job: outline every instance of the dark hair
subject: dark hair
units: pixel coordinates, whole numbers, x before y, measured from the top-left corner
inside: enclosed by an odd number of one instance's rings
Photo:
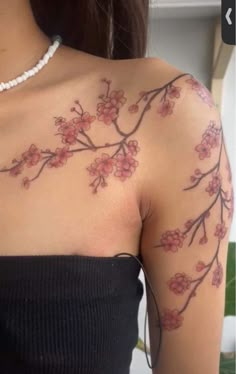
[[[98,56],[111,59],[123,59],[144,57],[146,51],[147,39],[148,15],[148,0],[46,0],[30,0],[34,16],[41,30],[51,37],[57,33],[61,36],[64,44],[73,48]]]

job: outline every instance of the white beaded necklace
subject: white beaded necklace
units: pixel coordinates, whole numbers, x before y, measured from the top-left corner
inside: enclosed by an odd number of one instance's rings
[[[1,82],[0,85],[0,92],[5,91],[3,90],[8,90],[13,87],[25,81],[29,78],[34,76],[36,74],[48,63],[49,59],[53,57],[54,54],[60,45],[62,41],[61,36],[57,35],[52,38],[52,43],[49,47],[47,51],[34,67],[29,70],[24,72],[23,74],[18,76],[14,79],[7,82]]]

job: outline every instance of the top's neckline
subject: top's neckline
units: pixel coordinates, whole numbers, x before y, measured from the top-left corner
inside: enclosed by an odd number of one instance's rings
[[[136,255],[130,254],[131,255],[124,254],[123,256],[123,251],[112,256],[93,256],[74,254],[37,254],[15,255],[0,255],[0,262],[2,258],[3,259],[10,259],[14,260],[21,259],[28,259],[33,260],[40,259],[45,260],[43,259],[48,259],[50,260],[55,258],[56,259],[79,259],[103,261],[110,261],[115,259],[120,260],[118,259],[125,260],[129,260],[134,258],[139,259],[141,258],[141,254]]]

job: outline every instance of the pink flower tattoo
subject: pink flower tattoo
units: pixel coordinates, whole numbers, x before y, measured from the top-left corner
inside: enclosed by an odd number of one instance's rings
[[[218,152],[217,160],[213,166],[207,170],[196,168],[190,177],[191,185],[183,189],[183,191],[190,191],[194,189],[208,177],[208,184],[203,190],[209,197],[213,199],[205,209],[197,217],[189,218],[185,221],[183,230],[180,228],[163,232],[160,236],[159,244],[155,245],[154,248],[158,248],[168,254],[173,255],[183,248],[188,239],[188,247],[190,247],[196,238],[197,233],[200,232],[200,237],[198,240],[198,246],[205,246],[208,242],[208,238],[206,222],[211,216],[211,211],[219,200],[220,206],[220,214],[219,221],[216,225],[214,232],[216,247],[210,261],[206,263],[200,260],[195,264],[194,270],[201,275],[197,276],[191,276],[183,272],[177,273],[166,282],[168,287],[169,291],[180,297],[185,298],[182,308],[174,309],[164,308],[161,320],[164,330],[173,330],[182,326],[184,320],[183,313],[188,307],[193,297],[197,295],[196,291],[204,281],[208,274],[212,274],[211,285],[219,288],[222,283],[223,277],[223,267],[219,259],[220,244],[227,234],[228,229],[225,222],[224,210],[228,210],[228,219],[232,221],[234,196],[232,185],[229,192],[224,190],[222,184],[222,177],[220,167],[222,164],[222,150],[224,146],[222,128],[222,126],[217,127],[216,121],[210,121],[206,129],[202,135],[201,142],[194,147],[200,163],[212,156],[213,152]],[[188,82],[197,93],[208,105],[212,105],[211,101],[203,87],[193,79],[189,79]],[[228,158],[225,167],[229,175],[228,182],[231,182],[231,172]]]
[[[176,273],[175,276],[170,279],[167,283],[171,291],[178,295],[181,295],[190,288],[191,284],[191,277],[190,277],[184,273]]]
[[[163,313],[161,318],[161,322],[163,329],[171,331],[172,330],[174,330],[178,328],[182,325],[183,321],[183,316],[180,315],[178,310],[177,309],[171,310],[167,308],[166,308]]]
[[[210,107],[214,106],[214,104],[211,93],[209,91],[201,82],[192,77],[192,78],[186,80],[187,83],[189,83],[192,89],[197,92],[198,95],[202,100],[204,102]]]
[[[137,101],[128,105],[124,90],[119,87],[111,90],[112,81],[105,78],[101,80],[101,93],[94,109],[97,113],[91,113],[83,108],[80,100],[75,100],[68,116],[54,116],[56,135],[60,142],[55,150],[43,149],[34,143],[12,161],[12,165],[0,168],[0,173],[6,173],[11,177],[17,178],[29,169],[40,168],[34,177],[23,176],[21,182],[22,187],[28,190],[40,176],[45,167],[53,170],[67,165],[72,156],[77,156],[82,152],[92,152],[97,155],[86,169],[88,177],[92,179],[89,186],[94,194],[108,186],[109,179],[113,176],[116,180],[124,183],[133,176],[139,165],[138,157],[142,147],[134,137],[144,122],[146,112],[152,108],[158,119],[166,123],[164,119],[174,113],[182,94],[182,88],[178,86],[176,82],[179,78],[188,75],[187,83],[195,95],[211,108],[214,104],[208,90],[190,74],[181,74],[176,77],[161,87],[139,92]],[[185,246],[190,247],[195,240],[199,247],[199,251],[203,251],[209,239],[207,223],[212,218],[211,211],[219,201],[220,211],[219,219],[214,229],[213,237],[216,241],[216,246],[208,263],[199,260],[193,265],[194,276],[182,271],[175,274],[166,282],[167,291],[184,300],[181,308],[164,308],[160,319],[164,329],[169,331],[177,329],[184,324],[184,313],[190,304],[193,297],[197,296],[197,291],[209,273],[211,277],[211,285],[218,289],[222,283],[223,275],[223,266],[219,260],[220,242],[225,239],[229,226],[225,220],[232,220],[234,209],[234,192],[232,186],[229,191],[225,191],[222,185],[222,175],[221,171],[222,161],[223,137],[221,124],[217,125],[216,121],[212,120],[206,123],[206,128],[194,148],[193,153],[200,165],[194,169],[192,175],[189,177],[191,184],[183,189],[183,191],[192,191],[205,181],[207,185],[202,188],[202,193],[206,194],[210,202],[197,217],[186,217],[183,227],[174,227],[161,233],[159,242],[153,247],[169,256],[175,256],[180,251],[185,250]],[[113,127],[119,137],[117,141],[98,144],[92,139],[90,130],[95,126],[102,126],[104,125]],[[135,121],[134,127],[128,132],[122,131],[120,111],[125,109]],[[218,155],[217,160],[211,168],[204,167],[206,160],[210,160],[213,155]],[[228,159],[225,166],[230,183],[232,178]]]

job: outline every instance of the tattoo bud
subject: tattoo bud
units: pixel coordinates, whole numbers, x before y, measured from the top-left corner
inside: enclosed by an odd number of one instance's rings
[[[204,236],[199,240],[199,244],[204,245],[202,244],[206,244],[208,240],[206,236]]]
[[[60,125],[65,122],[66,122],[66,119],[64,117],[60,116],[61,117],[54,117],[55,119],[55,125]]]
[[[196,271],[199,272],[203,270],[206,266],[204,263],[205,262],[199,261],[196,266]]]
[[[76,110],[75,107],[72,107],[70,111],[73,112]]]
[[[105,83],[110,84],[111,82],[111,80],[107,80],[106,78],[102,78],[101,81]]]
[[[16,163],[17,161],[17,159],[13,159],[12,162],[12,163]]]
[[[79,100],[75,100],[74,103],[79,105],[80,104]]]
[[[142,97],[143,100],[147,101],[148,100],[148,96],[146,91],[142,91],[138,94]]]
[[[185,226],[187,229],[191,228],[192,224],[193,224],[193,220],[191,219],[187,221],[186,220]]]
[[[30,186],[30,181],[28,177],[24,177],[26,178],[23,178],[22,183],[24,188],[28,189]]]
[[[207,211],[205,215],[205,218],[209,218],[210,216],[210,211]]]
[[[128,110],[130,113],[134,113],[138,112],[139,108],[138,104],[135,104],[131,105],[128,109]]]
[[[201,169],[195,169],[195,174],[196,176],[200,176],[202,174],[200,170]]]

